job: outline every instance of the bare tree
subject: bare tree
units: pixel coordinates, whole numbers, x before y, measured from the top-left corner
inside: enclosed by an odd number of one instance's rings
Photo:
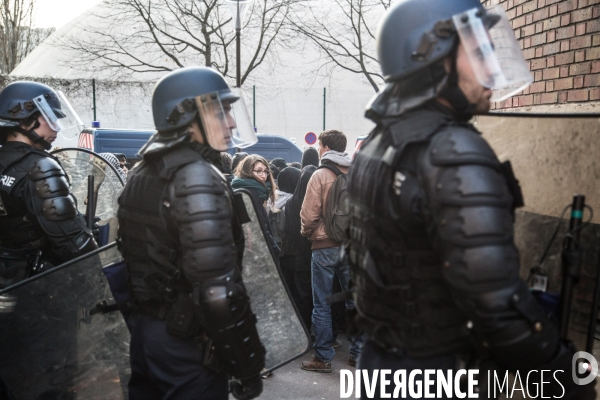
[[[288,17],[295,31],[304,37],[324,55],[325,62],[320,58],[317,68],[317,72],[330,74],[337,68],[363,75],[377,93],[379,89],[378,84],[383,82],[376,55],[375,40],[375,30],[379,20],[394,0],[318,0],[305,2],[305,7],[301,12],[291,13]]]
[[[96,16],[104,22],[95,27],[84,27],[84,34],[64,39],[60,45],[77,52],[78,58],[66,61],[71,66],[89,68],[89,63],[94,62],[95,70],[107,70],[126,74],[167,71],[187,65],[202,65],[214,67],[226,76],[232,76],[236,70],[230,65],[234,62],[235,50],[235,37],[232,18],[224,0],[109,0],[102,14]],[[255,0],[245,19],[242,44],[242,82],[273,53],[291,7],[300,0]]]
[[[32,27],[32,19],[35,6],[35,0],[2,0],[0,7],[0,73],[6,74],[10,73],[25,56],[51,33],[54,29],[41,29]]]

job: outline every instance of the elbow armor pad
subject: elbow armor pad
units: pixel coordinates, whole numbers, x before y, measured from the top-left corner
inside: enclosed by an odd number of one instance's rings
[[[233,272],[215,278],[194,290],[194,300],[200,307],[202,323],[217,349],[218,353],[224,360],[231,374],[238,379],[243,380],[258,375],[264,366],[265,350],[260,341],[256,327],[256,318],[250,307],[250,302],[238,273]]]
[[[479,315],[474,318],[476,322],[474,328],[484,347],[488,348],[496,361],[504,367],[512,371],[519,369],[528,370],[539,368],[542,364],[546,363],[556,354],[559,344],[559,336],[557,327],[555,322],[532,296],[526,284],[519,280],[511,286],[481,294],[473,297],[469,300],[475,303],[473,307]]]
[[[455,301],[471,320],[476,337],[500,365],[511,370],[537,368],[552,358],[558,349],[559,339],[555,323],[531,295],[526,285],[519,277],[520,262],[518,252],[514,244],[512,218],[513,199],[497,158],[487,142],[475,132],[465,128],[452,127],[436,136],[431,145],[428,159],[424,164],[431,204],[436,216],[432,222],[440,238],[440,252],[444,278],[450,284]]]

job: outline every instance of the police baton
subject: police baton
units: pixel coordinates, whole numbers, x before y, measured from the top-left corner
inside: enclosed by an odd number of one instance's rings
[[[562,260],[562,273],[563,277],[560,302],[559,307],[560,325],[560,334],[561,338],[567,338],[574,285],[579,281],[583,250],[580,244],[580,236],[582,224],[583,211],[585,207],[585,196],[581,195],[574,195],[571,210],[571,215],[569,227],[569,231],[563,243],[563,248],[561,256]]]
[[[95,198],[94,193],[94,176],[90,174],[88,177],[87,203],[86,212],[86,219],[87,225],[90,230],[93,230],[94,224],[94,213],[95,207],[94,203]]]

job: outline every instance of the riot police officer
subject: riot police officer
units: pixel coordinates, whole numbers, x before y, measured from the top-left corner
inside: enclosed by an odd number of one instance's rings
[[[573,383],[571,361],[575,351],[572,345],[560,339],[555,321],[539,306],[519,276],[519,255],[513,240],[513,213],[522,196],[510,169],[500,163],[492,149],[468,121],[473,115],[488,112],[491,101],[500,101],[525,88],[532,80],[507,18],[500,9],[485,10],[478,0],[407,0],[398,3],[388,11],[379,28],[377,42],[379,58],[386,85],[368,105],[367,114],[377,125],[358,154],[349,172],[349,191],[352,207],[350,262],[353,267],[356,292],[357,325],[369,336],[359,361],[359,369],[422,370],[426,369],[451,370],[460,365],[473,366],[475,356],[488,361],[480,367],[480,383],[487,381],[482,369],[491,368],[501,371],[561,370],[555,382],[545,378],[544,395],[573,399],[595,399],[593,385],[578,386]],[[481,398],[492,395],[483,384]],[[530,384],[540,384],[540,379],[528,379]]]
[[[59,132],[66,135],[71,129],[76,134],[81,127],[75,113],[62,93],[36,82],[19,81],[8,85],[0,94],[0,168],[1,172],[0,193],[0,288],[9,286],[52,265],[57,265],[97,248],[94,238],[77,208],[77,201],[70,191],[68,178],[58,160],[45,151],[50,149]]]
[[[132,375],[129,385],[129,398],[134,399],[227,399],[228,372],[240,381],[231,386],[234,397],[251,399],[262,392],[262,382],[259,374],[264,364],[265,351],[260,341],[241,275],[244,238],[233,194],[220,170],[220,153],[232,146],[241,147],[257,140],[248,118],[246,109],[240,96],[232,91],[218,72],[206,67],[187,67],[170,72],[157,83],[152,96],[152,111],[157,132],[140,151],[143,159],[140,165],[130,172],[128,183],[119,199],[119,224],[120,247],[126,262],[134,310],[129,320],[132,333],[130,350]]]

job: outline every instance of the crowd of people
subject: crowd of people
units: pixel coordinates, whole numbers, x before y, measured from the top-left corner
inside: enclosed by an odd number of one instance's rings
[[[323,221],[330,188],[337,176],[327,168],[319,169],[320,164],[334,164],[341,168],[345,174],[352,160],[346,152],[347,139],[343,132],[336,130],[326,130],[318,136],[318,148],[309,147],[304,151],[301,163],[289,163],[281,157],[269,161],[260,155],[238,152],[232,157],[226,152],[221,153],[222,169],[233,189],[246,189],[261,207],[258,214],[267,235],[267,239],[275,254],[284,280],[305,326],[309,329],[314,343],[315,356],[309,361],[303,363],[301,368],[310,371],[331,372],[331,361],[335,353],[333,349],[341,344],[337,337],[341,329],[346,329],[345,314],[339,310],[339,304],[330,304],[329,300],[336,290],[341,292],[349,290],[350,273],[349,266],[340,260],[340,243],[328,238]],[[348,361],[348,365],[355,366],[359,353],[360,340],[348,335],[351,345],[351,357]],[[354,308],[353,302],[349,299],[344,306],[350,310]]]
[[[157,83],[152,94],[152,114],[156,132],[139,152],[140,164],[127,172],[124,157],[103,156],[128,179],[118,201],[118,248],[122,255],[128,298],[126,323],[130,333],[128,398],[133,399],[227,399],[229,395],[246,400],[261,395],[266,352],[242,275],[248,214],[239,203],[234,190],[250,192],[260,226],[303,321],[314,337],[314,356],[300,365],[306,371],[331,372],[338,334],[345,331],[351,340],[348,364],[362,370],[363,376],[383,376],[371,388],[375,398],[386,398],[383,370],[410,376],[409,399],[416,390],[437,390],[438,398],[464,398],[423,374],[424,370],[456,371],[458,378],[466,369],[522,373],[530,388],[545,386],[541,392],[556,398],[590,400],[596,398],[593,380],[582,382],[576,379],[576,347],[559,333],[555,316],[538,303],[519,274],[519,254],[514,241],[514,214],[523,196],[509,164],[501,164],[492,148],[469,121],[475,115],[488,113],[492,101],[502,101],[528,86],[530,73],[501,6],[486,11],[478,0],[404,0],[389,8],[377,32],[378,58],[385,84],[366,107],[366,115],[376,126],[353,160],[346,152],[347,138],[340,130],[328,129],[318,135],[318,149],[306,149],[300,165],[237,151],[232,158],[225,152],[247,148],[258,141],[240,91],[230,87],[220,73],[208,67],[184,67],[167,73]],[[65,97],[44,84],[23,81],[10,84],[0,94],[0,290],[98,248],[58,159],[48,152],[58,134],[78,124]],[[58,398],[73,398],[77,389],[69,386],[75,372],[57,364],[46,369],[63,373]],[[481,398],[495,398],[483,376],[477,389]],[[11,393],[0,375],[0,399]],[[353,329],[344,325],[345,308]],[[9,313],[4,297],[0,312]],[[454,381],[456,391],[461,391],[460,379]],[[1,372],[11,369],[0,360]]]

